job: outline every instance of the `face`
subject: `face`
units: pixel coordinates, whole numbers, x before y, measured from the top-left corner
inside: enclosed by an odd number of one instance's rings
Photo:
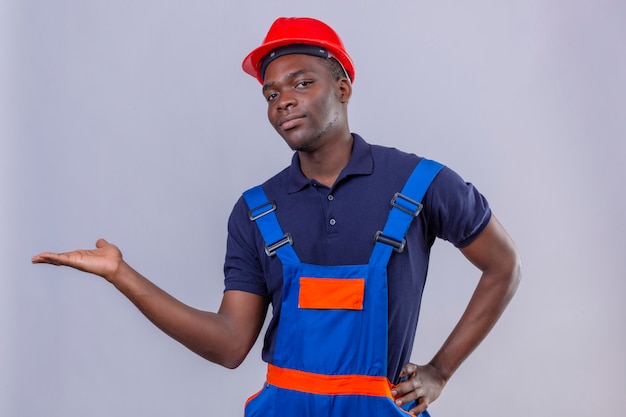
[[[316,57],[300,54],[293,54],[278,58],[269,64],[265,73],[263,92],[268,104],[268,118],[271,124],[293,150],[313,152],[347,131],[346,105],[350,95],[346,92],[346,80],[333,80],[327,67]]]

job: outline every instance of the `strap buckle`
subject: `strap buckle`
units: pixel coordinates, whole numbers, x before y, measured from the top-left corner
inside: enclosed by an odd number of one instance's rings
[[[394,196],[391,201],[391,205],[408,214],[414,217],[417,217],[421,211],[423,207],[421,203],[406,196],[398,192]],[[408,208],[406,203],[410,203],[409,204]],[[399,203],[404,202],[403,205]]]
[[[248,211],[249,218],[251,221],[255,221],[264,216],[271,213],[277,209],[276,201],[268,201]],[[277,241],[265,247],[265,251],[267,255],[271,257],[275,255],[277,250],[284,246],[288,244],[293,245],[293,240],[290,233],[285,233],[283,237]]]
[[[402,253],[406,244],[406,239],[402,239],[402,241],[397,240],[389,237],[382,234],[382,231],[378,231],[375,235],[374,241],[383,243],[392,246],[394,251],[398,253]]]
[[[266,254],[271,257],[275,255],[277,250],[284,246],[288,244],[293,245],[293,240],[290,233],[285,233],[283,238],[271,244],[266,246],[265,249]]]
[[[277,207],[275,201],[269,201],[262,204],[248,211],[248,214],[251,221],[254,221],[276,210]],[[257,213],[260,209],[265,209],[258,213]]]

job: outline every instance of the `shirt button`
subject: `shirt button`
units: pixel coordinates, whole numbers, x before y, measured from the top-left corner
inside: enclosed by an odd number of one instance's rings
[[[334,200],[334,196],[331,194],[330,193],[327,197],[328,200],[330,201]]]
[[[336,220],[333,218],[329,220],[329,224],[332,226],[334,226],[336,224]]]

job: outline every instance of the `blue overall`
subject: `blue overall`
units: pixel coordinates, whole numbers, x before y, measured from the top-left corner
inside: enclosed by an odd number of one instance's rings
[[[406,233],[412,221],[419,213],[422,207],[420,202],[442,165],[433,161],[422,159],[409,178],[401,192],[394,196],[388,218],[383,230],[376,233],[374,247],[367,265],[324,266],[301,263],[293,247],[290,235],[282,231],[275,212],[277,206],[268,198],[260,185],[247,191],[243,195],[249,208],[250,219],[256,222],[266,244],[266,254],[279,257],[283,268],[282,306],[273,361],[269,366],[265,387],[246,402],[245,417],[332,416],[362,415],[385,417],[410,415],[405,410],[398,407],[391,396],[391,384],[387,378],[388,320],[387,264],[393,251],[401,252],[404,248]],[[415,406],[414,402],[405,406],[407,410]]]

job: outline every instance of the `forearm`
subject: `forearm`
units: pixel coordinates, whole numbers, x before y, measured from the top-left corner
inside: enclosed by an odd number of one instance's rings
[[[66,266],[103,277],[133,302],[146,317],[163,331],[196,353],[211,361],[230,368],[238,366],[243,360],[256,340],[265,318],[268,302],[265,298],[251,293],[240,291],[227,291],[224,295],[218,313],[204,312],[191,307],[177,300],[145,278],[123,261],[122,255],[118,248],[103,239],[98,239],[95,249],[79,250],[63,253],[44,252],[31,258],[33,263],[45,263],[60,266]]]
[[[241,332],[237,332],[235,324],[227,314],[215,313],[198,310],[179,301],[144,277],[127,264],[123,260],[116,274],[109,280],[121,292],[155,325],[164,332],[194,352],[212,362],[231,368],[238,366],[247,354],[251,346],[251,342],[241,337]]]
[[[502,314],[518,287],[521,275],[521,260],[518,252],[513,242],[496,218],[492,216],[491,221],[481,234],[469,245],[461,250],[464,255],[471,262],[482,272],[481,278],[463,315],[446,341],[431,361],[431,365],[437,369],[446,382],[461,364],[481,342],[493,327]]]
[[[409,378],[393,389],[392,393],[398,405],[402,405],[417,399],[419,404],[410,411],[416,415],[424,411],[430,403],[436,400],[452,375],[461,364],[465,360],[484,338],[495,324],[513,295],[518,284],[519,278],[519,270],[515,251],[514,256],[510,260],[511,267],[505,271],[496,273],[485,271],[464,313],[453,331],[429,364],[422,366],[409,363],[404,366],[401,376],[405,376]]]
[[[468,357],[487,335],[499,319],[515,292],[519,282],[519,269],[512,266],[509,274],[484,272],[478,285],[464,313],[452,332],[430,363],[434,367],[439,371],[443,379],[447,381],[462,363]]]

